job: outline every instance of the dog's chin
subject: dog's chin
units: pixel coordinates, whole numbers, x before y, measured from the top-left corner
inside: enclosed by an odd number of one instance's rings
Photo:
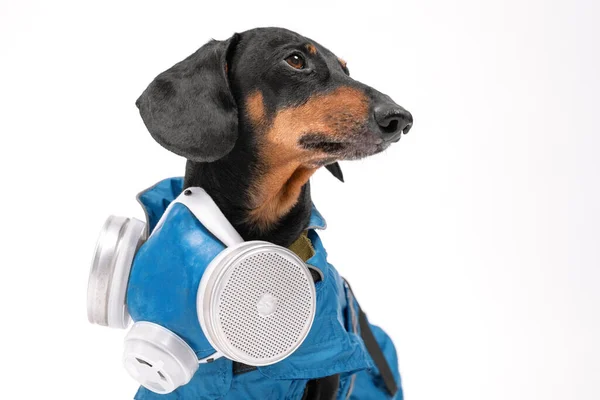
[[[339,160],[355,160],[364,158],[380,153],[384,151],[389,147],[391,142],[383,142],[377,143],[364,143],[358,142],[351,145],[340,155]]]
[[[367,141],[355,141],[347,143],[344,143],[344,147],[335,152],[335,159],[340,161],[343,160],[356,160],[361,159],[378,154],[386,150],[391,144],[390,142],[369,140]]]
[[[360,134],[348,135],[348,137],[341,140],[319,135],[305,136],[302,140],[302,145],[305,149],[315,153],[317,157],[312,159],[311,165],[315,167],[319,167],[327,165],[337,161],[362,159],[382,152],[388,148],[393,142],[383,140],[383,139],[369,131]]]
[[[308,164],[310,166],[316,168],[322,167],[338,161],[362,159],[385,151],[391,144],[390,142],[372,143],[366,143],[355,142],[351,143],[344,143],[343,148],[339,148],[334,152],[329,152],[324,156]],[[340,143],[336,143],[338,146]]]

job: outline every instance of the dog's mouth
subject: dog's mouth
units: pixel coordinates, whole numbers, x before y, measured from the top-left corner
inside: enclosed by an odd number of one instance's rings
[[[333,159],[340,160],[351,160],[363,158],[382,152],[390,146],[392,142],[386,141],[379,137],[377,137],[369,132],[364,132],[360,134],[357,134],[342,138],[336,138],[325,134],[313,133],[304,135],[299,139],[298,144],[305,150],[313,151],[319,155],[325,160],[329,160]]]

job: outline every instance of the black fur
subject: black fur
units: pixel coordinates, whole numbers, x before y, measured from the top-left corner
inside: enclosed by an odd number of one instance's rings
[[[148,130],[156,141],[169,150],[190,160],[208,162],[217,160],[230,152],[238,138],[238,118],[237,107],[231,92],[225,70],[229,50],[235,46],[239,36],[235,35],[227,41],[211,41],[187,58],[156,77],[136,102],[143,120]]]

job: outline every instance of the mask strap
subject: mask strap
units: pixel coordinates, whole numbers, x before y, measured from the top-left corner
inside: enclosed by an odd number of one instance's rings
[[[244,240],[230,223],[220,210],[216,204],[203,188],[196,187],[190,187],[185,190],[173,201],[169,205],[154,229],[152,235],[163,225],[167,215],[175,204],[179,203],[185,205],[200,222],[219,240],[228,247],[245,242]]]
[[[211,363],[216,360],[224,356],[223,355],[221,352],[217,351],[216,352],[207,357],[204,358],[199,360],[198,363],[201,364],[206,364]]]

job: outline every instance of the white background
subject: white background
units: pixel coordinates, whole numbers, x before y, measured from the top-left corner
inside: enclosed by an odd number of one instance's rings
[[[313,199],[330,224],[323,236],[334,265],[349,279],[372,321],[385,327],[397,345],[407,400],[437,399],[600,399],[600,189],[599,179],[600,7],[598,1],[433,1],[244,2],[56,1],[0,1],[0,200],[2,209],[0,274],[1,398],[132,399],[136,386],[120,365],[123,332],[87,324],[85,305],[88,268],[98,230],[109,213],[142,216],[133,196],[161,178],[184,174],[184,160],[163,150],[148,134],[133,103],[153,77],[194,51],[212,37],[219,39],[256,26],[285,26],[317,41],[347,60],[352,76],[388,94],[415,115],[414,129],[386,153],[363,161],[342,163],[347,183],[338,183],[324,170],[313,178]]]

